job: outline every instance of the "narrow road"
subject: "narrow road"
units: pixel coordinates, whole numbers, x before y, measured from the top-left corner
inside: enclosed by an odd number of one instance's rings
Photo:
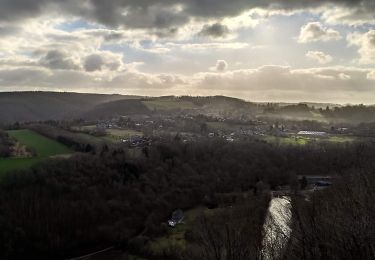
[[[106,248],[102,250],[94,252],[78,257],[67,259],[68,260],[78,260],[87,259],[94,256],[102,253],[107,252],[113,249],[115,247],[110,247]]]

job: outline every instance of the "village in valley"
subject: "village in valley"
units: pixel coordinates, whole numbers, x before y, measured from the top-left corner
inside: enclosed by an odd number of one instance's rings
[[[267,121],[263,120],[253,120],[243,121],[231,119],[212,117],[201,115],[183,115],[169,116],[158,115],[154,116],[142,115],[136,115],[134,116],[123,116],[106,120],[90,121],[84,121],[71,123],[65,122],[69,131],[87,134],[96,137],[105,137],[113,142],[127,144],[132,147],[142,147],[150,144],[151,140],[155,138],[161,140],[165,137],[174,137],[186,142],[192,142],[197,141],[203,138],[219,138],[228,142],[241,141],[251,138],[262,140],[269,142],[281,142],[279,143],[302,145],[313,142],[350,142],[362,136],[355,134],[349,127],[333,126],[327,124],[315,125],[312,131],[309,127],[309,122],[306,122],[306,126],[292,122],[284,122],[280,123],[274,120]]]
[[[269,260],[273,254],[282,255],[288,243],[292,246],[304,234],[293,221],[306,221],[302,219],[293,219],[291,212],[298,210],[305,214],[304,207],[313,206],[317,198],[331,197],[330,192],[346,184],[342,172],[349,171],[353,165],[360,167],[369,161],[364,159],[363,155],[372,155],[362,143],[372,144],[375,139],[374,106],[338,106],[330,104],[290,104],[254,103],[226,97],[170,97],[150,98],[140,97],[129,99],[115,96],[115,101],[106,102],[66,114],[70,104],[61,111],[54,111],[53,116],[37,117],[42,113],[37,113],[34,120],[15,120],[2,123],[0,134],[0,173],[5,182],[13,183],[13,172],[27,176],[37,176],[44,173],[44,168],[51,166],[53,170],[47,177],[52,190],[80,197],[82,205],[100,205],[104,210],[100,214],[108,221],[106,225],[91,232],[99,236],[116,234],[109,247],[105,244],[67,253],[69,257],[91,254],[100,257],[125,255],[131,259],[162,259],[166,254],[176,260],[182,254],[195,253],[199,255],[213,245],[226,240],[244,242],[242,250],[249,250],[249,246],[257,248],[251,253]],[[83,198],[78,188],[72,188],[77,180],[86,192]],[[117,235],[117,225],[121,225],[125,243]],[[222,253],[227,254],[232,244],[222,244]],[[354,111],[362,116],[360,122],[353,120]],[[103,200],[98,202],[95,194],[105,192]],[[88,214],[83,207],[75,210],[84,216]],[[62,189],[55,182],[67,183]],[[61,174],[59,170],[65,168],[69,174]],[[248,241],[248,233],[256,240]],[[101,223],[99,219],[92,218],[94,223]],[[83,221],[77,228],[86,227]],[[122,220],[113,225],[115,219]],[[15,113],[13,118],[21,118]],[[34,178],[29,182],[34,186]]]

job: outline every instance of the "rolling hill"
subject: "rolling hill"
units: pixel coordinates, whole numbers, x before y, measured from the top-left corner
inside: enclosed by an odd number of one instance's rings
[[[180,96],[147,97],[119,95],[91,94],[60,92],[0,92],[0,126],[17,122],[74,119],[86,119],[90,120],[107,119],[119,116],[136,115],[148,115],[152,113],[168,115],[184,112],[190,114],[203,114],[209,116],[231,119],[252,119],[260,116],[265,118],[276,119],[281,118],[291,120],[314,120],[328,122],[346,122],[350,123],[375,122],[374,106],[355,105],[351,106],[341,106],[332,104],[316,103],[297,103],[293,104],[281,103],[254,103],[235,98],[223,96],[210,96],[206,97]]]
[[[152,112],[166,113],[184,110],[192,112],[215,115],[225,111],[242,110],[251,111],[257,106],[252,103],[238,99],[221,96],[205,97],[192,97],[188,96],[178,97],[173,96],[155,97],[146,97],[117,95],[89,94],[62,92],[4,92],[0,94],[0,124],[6,124],[18,122],[54,120],[73,119],[87,119],[92,120],[109,118],[118,116],[140,114],[148,114]]]
[[[17,122],[32,121],[57,120],[79,118],[100,105],[106,103],[113,101],[134,99],[138,97],[131,96],[113,95],[92,94],[45,92],[4,92],[0,94],[0,123],[4,124]]]
[[[112,101],[100,104],[99,104],[92,109],[87,112],[82,114],[82,118],[93,120],[98,119],[105,119],[120,116],[140,114],[145,115],[150,114],[150,110],[140,100],[134,99],[126,99],[120,100]]]

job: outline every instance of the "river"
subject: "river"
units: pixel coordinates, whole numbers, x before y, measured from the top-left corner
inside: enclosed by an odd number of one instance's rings
[[[282,254],[284,249],[288,242],[290,235],[291,231],[290,227],[291,215],[291,205],[289,197],[282,197],[280,198],[273,198],[270,203],[264,226],[265,234],[263,239],[262,258],[266,260],[272,259],[276,259]]]

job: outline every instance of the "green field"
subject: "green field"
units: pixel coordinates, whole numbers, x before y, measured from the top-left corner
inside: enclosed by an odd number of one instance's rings
[[[112,137],[116,139],[123,138],[128,138],[132,136],[138,135],[141,136],[143,135],[142,132],[130,129],[107,129],[106,131],[107,135]]]
[[[138,135],[139,136],[143,136],[143,133],[135,130],[129,129],[106,129],[106,135],[102,137],[100,137],[103,141],[115,143],[119,142],[123,139],[127,139],[131,137],[132,136]]]
[[[329,142],[338,143],[352,142],[354,141],[358,139],[356,137],[348,136],[330,136],[328,139]]]
[[[130,129],[119,129],[115,128],[109,129],[105,129],[105,135],[101,136],[97,136],[81,131],[94,130],[95,130],[96,126],[94,125],[89,125],[87,126],[78,126],[71,128],[75,131],[80,131],[75,133],[78,136],[82,139],[94,144],[106,143],[107,142],[113,143],[117,143],[121,141],[123,139],[127,139],[131,137],[132,136],[138,135],[139,136],[143,136],[142,132]]]
[[[185,212],[184,223],[180,224],[173,228],[169,228],[167,235],[158,238],[153,241],[149,245],[150,250],[156,255],[163,255],[163,252],[167,252],[170,250],[177,249],[182,250],[186,249],[185,233],[193,224],[198,215],[202,213],[208,209],[202,207],[198,207],[192,209]]]
[[[88,143],[96,145],[101,144],[108,142],[109,141],[105,139],[105,136],[101,137],[102,136],[95,136],[90,134],[78,132],[74,132],[74,135],[84,142],[88,142]]]
[[[358,139],[355,137],[350,136],[334,135],[330,136],[327,138],[314,138],[298,136],[296,137],[292,136],[286,137],[282,137],[267,135],[262,138],[262,139],[270,143],[277,143],[283,145],[305,145],[311,142],[319,142],[340,143],[346,143],[355,141]]]
[[[72,127],[73,130],[78,131],[89,131],[94,130],[96,129],[96,125],[86,125],[84,126],[76,126]]]
[[[277,143],[283,145],[305,145],[311,141],[311,139],[304,137],[296,137],[298,138],[292,137],[281,137],[266,135],[268,136],[264,136],[263,139],[264,140],[269,143]]]
[[[32,131],[28,130],[13,130],[8,132],[8,134],[15,139],[20,143],[25,146],[33,149],[36,151],[36,156],[29,158],[6,158],[0,159],[0,173],[7,172],[5,171],[20,170],[30,168],[30,167],[44,159],[55,156],[71,154],[72,150],[62,144],[38,134]]]

